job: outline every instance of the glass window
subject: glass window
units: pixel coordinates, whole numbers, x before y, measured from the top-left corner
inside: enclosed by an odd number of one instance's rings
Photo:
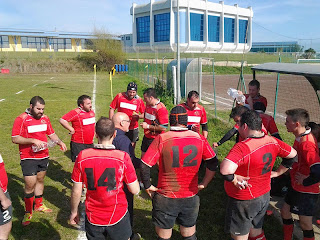
[[[190,13],[190,37],[191,41],[203,41],[203,19],[204,15],[202,14]]]
[[[130,40],[130,36],[126,36],[126,40]]]
[[[65,39],[65,49],[72,49],[72,46],[71,39]]]
[[[7,36],[0,36],[0,42],[1,48],[9,48],[9,37]]]
[[[154,40],[155,42],[168,41],[170,40],[170,13],[162,13],[164,14],[160,14],[154,15]]]
[[[247,32],[248,20],[241,20],[240,18],[239,23],[239,43],[245,43],[247,40],[246,34]]]
[[[233,43],[234,43],[234,27],[235,19],[231,18],[230,18],[225,17],[224,20],[224,42]]]
[[[220,40],[220,17],[216,16],[213,16],[209,15],[208,18],[208,41],[211,42],[219,42]]]
[[[146,16],[144,17],[140,17],[136,18],[136,23],[137,39],[137,43],[151,42],[150,41],[150,16]]]

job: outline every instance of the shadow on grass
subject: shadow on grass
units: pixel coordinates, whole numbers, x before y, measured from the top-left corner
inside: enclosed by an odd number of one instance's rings
[[[47,173],[47,177],[51,178],[54,181],[59,182],[64,186],[69,189],[73,188],[72,187],[71,182],[71,173],[64,170],[63,166],[57,161],[52,159],[50,159],[50,164]]]
[[[34,222],[28,226],[23,227],[21,226],[21,222],[19,220],[13,221],[13,223],[11,235],[12,235],[14,239],[39,239],[54,240],[61,239],[60,235],[54,228],[47,219],[41,218]]]

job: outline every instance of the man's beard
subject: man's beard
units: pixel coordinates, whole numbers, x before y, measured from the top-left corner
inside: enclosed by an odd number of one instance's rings
[[[42,117],[43,114],[42,113],[36,114],[34,110],[33,110],[31,107],[30,112],[33,117],[34,118],[38,120]]]

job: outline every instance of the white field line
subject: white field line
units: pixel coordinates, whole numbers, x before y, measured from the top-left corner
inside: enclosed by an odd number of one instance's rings
[[[51,79],[55,78],[53,77],[49,78]]]
[[[19,94],[25,91],[23,90],[20,91],[14,94]]]
[[[34,87],[38,85],[39,84],[35,84],[31,87]]]
[[[5,99],[0,99],[0,102],[5,101]]]

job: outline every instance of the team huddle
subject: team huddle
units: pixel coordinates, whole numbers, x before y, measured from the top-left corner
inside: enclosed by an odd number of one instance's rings
[[[235,240],[261,240],[266,239],[263,229],[264,217],[270,202],[271,179],[289,172],[291,181],[281,212],[283,223],[284,240],[292,240],[294,225],[291,213],[298,214],[304,239],[314,239],[312,220],[319,193],[320,171],[320,161],[317,136],[313,126],[309,127],[309,113],[304,109],[292,109],[286,111],[286,127],[295,137],[293,148],[282,141],[273,117],[265,113],[267,106],[267,99],[259,94],[260,84],[256,79],[249,83],[249,93],[246,97],[246,105],[233,108],[230,116],[235,122],[235,126],[220,140],[210,145],[208,141],[208,128],[206,111],[199,103],[199,94],[195,91],[190,91],[185,102],[172,108],[169,114],[166,107],[157,97],[155,89],[149,88],[144,91],[142,100],[137,94],[137,85],[133,82],[128,84],[127,91],[117,94],[110,104],[109,117],[101,117],[97,122],[93,110],[90,96],[83,95],[78,98],[77,107],[61,117],[59,122],[71,135],[70,147],[71,159],[74,164],[72,176],[71,212],[69,222],[73,225],[79,223],[79,214],[78,210],[82,194],[85,193],[85,229],[87,239],[106,239],[106,237],[117,240],[140,239],[141,235],[133,231],[134,212],[133,205],[134,195],[138,195],[142,187],[152,199],[152,220],[158,240],[171,239],[174,223],[179,224],[181,236],[187,240],[196,240],[196,226],[200,203],[198,192],[206,187],[213,179],[218,169],[219,162],[213,150],[237,134],[235,144],[220,165],[220,172],[224,179],[224,185],[228,200],[225,218],[225,230]],[[53,211],[45,205],[43,200],[44,180],[49,164],[49,147],[59,144],[61,151],[66,151],[67,147],[56,134],[48,117],[44,115],[45,101],[39,95],[31,98],[29,108],[15,119],[12,131],[12,142],[19,145],[20,163],[25,183],[24,190],[25,213],[22,222],[23,227],[32,224],[32,217],[35,212],[49,213]],[[12,224],[12,204],[7,190],[8,180],[3,161],[0,154],[0,239],[8,239]],[[139,139],[139,128],[143,128],[144,134],[141,146],[141,158],[136,157],[135,152],[136,143]],[[198,183],[198,172],[203,162],[205,167],[205,176]],[[152,185],[152,173],[159,175],[157,186]],[[273,169],[277,156],[283,160],[277,169]],[[92,143],[97,138],[97,144]]]

